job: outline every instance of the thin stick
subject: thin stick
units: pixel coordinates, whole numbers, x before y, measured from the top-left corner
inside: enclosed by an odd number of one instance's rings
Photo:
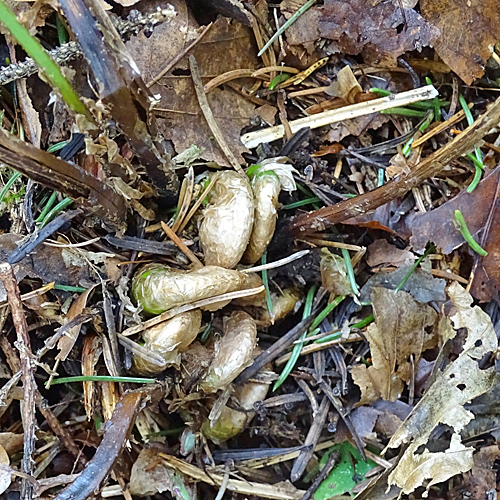
[[[9,263],[4,262],[0,264],[0,278],[5,288],[11,310],[12,318],[17,336],[17,345],[20,355],[24,395],[22,408],[24,439],[24,446],[22,464],[22,472],[28,475],[32,475],[33,471],[33,463],[32,457],[35,447],[35,428],[36,424],[35,413],[35,399],[36,385],[34,377],[34,366],[31,359],[31,346],[26,319],[24,315],[19,289],[17,284],[17,280],[12,267]],[[24,477],[21,484],[21,498],[24,500],[31,500],[33,496],[33,484]]]
[[[423,160],[407,174],[402,174],[380,187],[363,195],[355,197],[321,209],[295,217],[287,228],[292,234],[302,238],[309,234],[320,231],[328,225],[340,223],[348,219],[373,210],[398,197],[402,197],[410,190],[424,180],[434,176],[443,170],[447,165],[472,149],[492,128],[497,126],[500,121],[500,97],[492,106],[471,125],[447,144]]]
[[[259,483],[246,480],[229,479],[227,482],[227,489],[233,492],[246,496],[253,496],[277,500],[299,500],[302,496],[303,490],[299,490],[290,484],[285,488],[265,483]],[[210,485],[219,486],[224,482],[224,476],[212,472],[208,474],[197,467],[173,456],[160,453],[159,455],[165,462],[167,466],[179,471],[183,474],[196,480],[204,482]]]
[[[194,265],[198,268],[204,267],[200,260],[196,256],[185,244],[169,226],[163,221],[161,221],[161,226],[163,230],[166,234],[178,247]]]
[[[332,451],[329,456],[327,461],[324,467],[315,479],[304,495],[300,500],[310,500],[313,496],[316,491],[325,478],[329,475],[332,470],[340,457],[339,452],[335,451]]]
[[[447,120],[438,124],[438,125],[427,132],[419,138],[414,141],[410,147],[415,148],[425,143],[426,141],[450,127],[456,124],[465,118],[465,114],[464,110],[461,110]],[[470,103],[468,107],[472,107],[472,103]]]
[[[207,99],[204,89],[201,77],[196,60],[191,54],[189,58],[191,74],[196,93],[199,103],[201,109],[211,131],[218,145],[225,155],[232,167],[242,175],[244,175],[243,169],[226,142],[218,125],[216,122]]]
[[[208,25],[207,25],[200,35],[190,44],[184,49],[176,56],[168,64],[161,72],[146,84],[148,88],[150,87],[165,75],[183,58],[195,47],[208,32],[213,25],[213,21]]]
[[[318,246],[325,246],[342,249],[354,251],[358,251],[363,250],[363,247],[356,245],[348,244],[340,242],[325,240],[313,237],[310,237],[306,240],[302,240],[308,243]]]
[[[246,269],[242,269],[241,272],[246,273],[253,273],[276,268],[285,265],[298,259],[310,253],[310,250],[302,250],[280,260],[266,264],[261,265],[253,267]]]
[[[225,293],[214,297],[203,299],[171,309],[141,324],[129,328],[121,333],[124,336],[130,336],[141,332],[146,329],[168,320],[179,314],[215,303],[259,294],[265,290],[265,286],[260,286],[260,287]]]
[[[334,339],[328,342],[311,344],[303,347],[298,355],[301,356],[322,350],[343,343],[359,341],[363,340],[362,336],[356,335],[352,335],[346,338],[342,338]],[[286,362],[290,359],[292,353],[288,353],[278,358],[277,358],[275,362],[276,366],[280,366]]]
[[[437,90],[431,85],[423,87],[366,102],[343,107],[335,110],[331,110],[309,116],[295,120],[289,122],[293,134],[304,127],[309,127],[312,129],[338,122],[374,113],[391,108],[403,106],[415,102],[432,99],[438,95]],[[267,143],[283,138],[285,133],[283,124],[273,127],[248,133],[241,136],[241,140],[247,148],[253,148],[262,143]]]
[[[177,231],[178,234],[181,234],[186,225],[187,225],[208,194],[214,185],[217,180],[217,176],[215,174],[211,179],[209,184],[200,196],[182,222]]]

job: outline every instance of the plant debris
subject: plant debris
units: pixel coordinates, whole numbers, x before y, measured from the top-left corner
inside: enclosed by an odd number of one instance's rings
[[[277,500],[495,498],[500,490],[498,335],[499,320],[498,167],[500,159],[500,18],[496,2],[313,0],[170,0],[119,1],[61,0],[61,4],[0,1],[0,209],[0,492],[8,497],[71,499],[170,497],[180,500],[266,498]]]

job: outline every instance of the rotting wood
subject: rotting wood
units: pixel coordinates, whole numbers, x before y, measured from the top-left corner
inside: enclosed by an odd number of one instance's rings
[[[327,226],[339,223],[356,216],[370,212],[396,198],[403,196],[410,190],[426,179],[434,176],[444,169],[446,165],[472,150],[477,143],[494,127],[500,122],[500,97],[490,108],[471,125],[447,144],[423,160],[408,174],[399,176],[388,183],[374,190],[359,196],[293,218],[287,228],[295,237],[299,237],[324,230]]]

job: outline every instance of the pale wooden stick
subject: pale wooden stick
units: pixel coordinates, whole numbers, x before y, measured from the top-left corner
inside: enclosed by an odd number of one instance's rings
[[[166,234],[177,246],[196,267],[199,268],[204,267],[200,260],[196,256],[184,243],[177,235],[165,222],[161,221],[161,226],[163,230]]]
[[[164,312],[159,315],[152,318],[141,324],[129,328],[122,332],[123,337],[133,335],[158,324],[168,320],[179,314],[215,303],[259,294],[265,290],[264,286],[231,292],[200,300],[177,307]]]
[[[461,121],[465,116],[465,111],[461,110],[447,120],[438,124],[437,126],[430,130],[412,143],[411,147],[415,148],[421,145],[434,136],[442,132],[453,125]],[[469,108],[472,108],[473,103],[469,103]]]
[[[317,128],[337,122],[346,120],[374,113],[391,108],[404,106],[411,103],[431,99],[437,96],[439,92],[431,85],[423,87],[366,102],[346,106],[335,110],[331,110],[309,116],[289,122],[293,134],[302,128],[307,127],[312,129]],[[253,148],[262,143],[268,143],[280,139],[285,135],[283,124],[273,127],[248,133],[241,136],[242,143],[248,148]]]

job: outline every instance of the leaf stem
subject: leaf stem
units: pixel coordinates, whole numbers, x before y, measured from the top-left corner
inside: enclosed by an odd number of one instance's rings
[[[481,247],[474,239],[467,226],[463,215],[460,210],[455,210],[455,219],[458,224],[458,228],[462,235],[473,251],[477,253],[482,256],[488,255],[488,252]]]

